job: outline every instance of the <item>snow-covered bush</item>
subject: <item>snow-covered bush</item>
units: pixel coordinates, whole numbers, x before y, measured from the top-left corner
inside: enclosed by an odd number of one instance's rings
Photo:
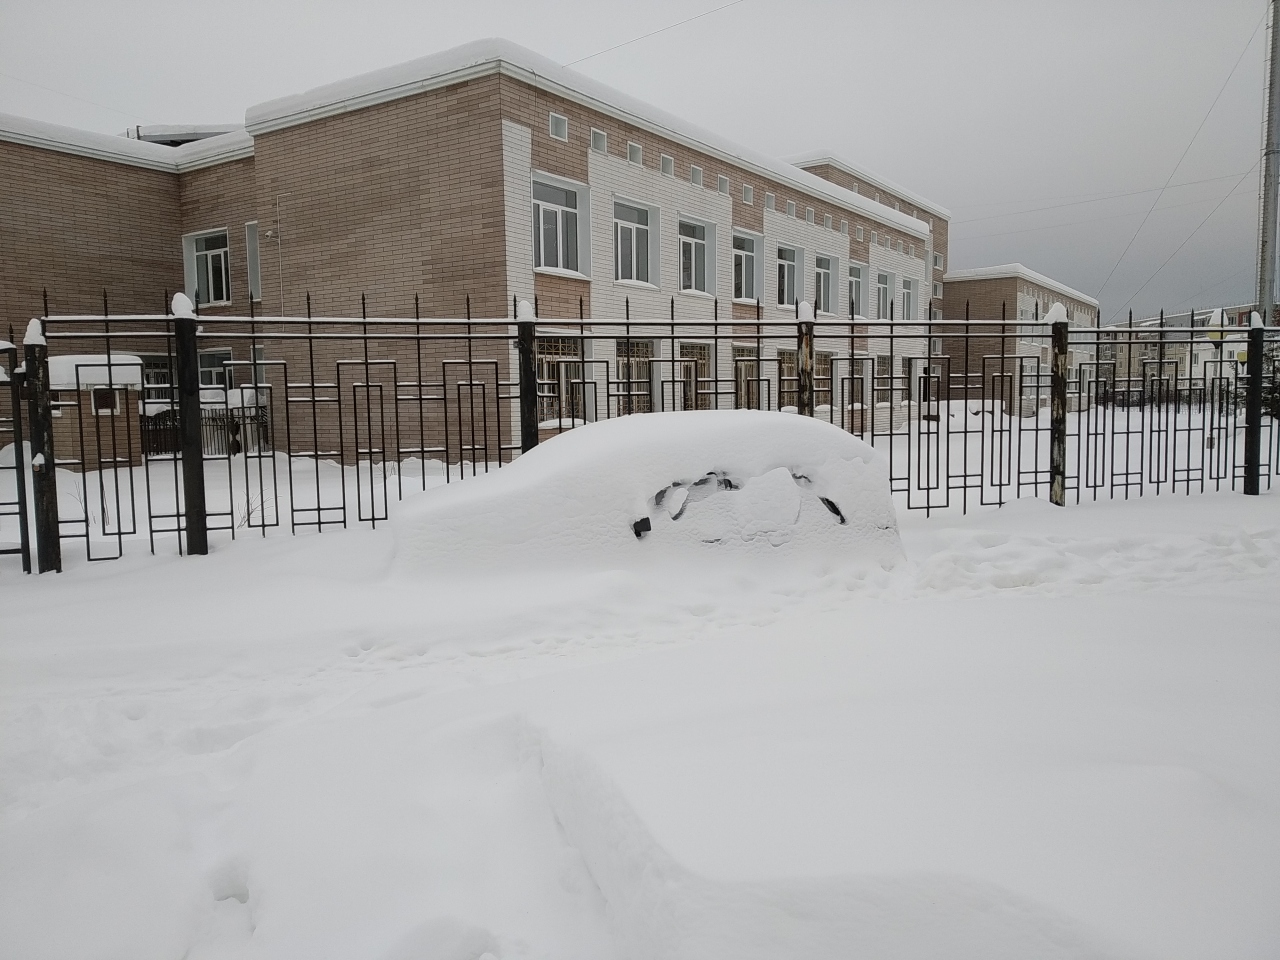
[[[491,474],[433,490],[403,502],[395,516],[399,556],[407,563],[440,570],[502,567],[535,570],[666,561],[684,557],[712,562],[731,555],[890,565],[902,556],[886,468],[868,444],[821,420],[760,411],[693,411],[629,416],[579,427],[550,441]]]

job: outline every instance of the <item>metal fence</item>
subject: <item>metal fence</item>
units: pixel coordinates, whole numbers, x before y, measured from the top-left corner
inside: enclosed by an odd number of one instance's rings
[[[445,319],[120,316],[44,317],[45,341],[26,346],[25,372],[14,374],[10,414],[23,402],[35,460],[31,494],[41,570],[60,567],[60,541],[77,541],[90,560],[118,558],[131,543],[175,541],[179,550],[204,552],[210,530],[232,537],[379,523],[405,494],[499,468],[558,433],[612,417],[678,410],[763,409],[821,418],[884,451],[897,501],[908,510],[962,511],[1033,495],[1061,504],[1106,498],[1268,487],[1280,466],[1277,328],[1091,328],[992,321],[917,323],[766,316],[760,308],[710,322],[679,319],[670,317],[609,319]],[[19,445],[13,477],[25,474]],[[9,416],[10,429],[20,430],[25,416]]]

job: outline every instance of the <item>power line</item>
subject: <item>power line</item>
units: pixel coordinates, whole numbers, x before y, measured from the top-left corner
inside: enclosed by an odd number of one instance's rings
[[[1254,167],[1241,176],[1237,183],[1227,195],[1223,197],[1200,223],[1183,241],[1156,270],[1130,297],[1110,319],[1114,320],[1155,278],[1164,268],[1190,241],[1208,221],[1235,192],[1239,187],[1254,171],[1259,164],[1255,163]]]
[[[1038,212],[1060,209],[1141,195],[1163,189],[1158,186],[1141,190],[1101,195],[1096,195],[1094,199],[1087,199],[1064,203],[961,220],[952,221],[951,226],[1017,216]],[[1238,178],[1239,173],[1212,178],[1171,185],[1168,189],[1219,182]]]
[[[1204,294],[1217,287],[1234,280],[1244,274],[1253,272],[1256,268],[1251,265],[1240,270],[1226,278],[1220,279],[1209,285],[1202,288],[1182,301],[1175,305],[1175,307],[1180,307],[1196,301]]]
[[[1115,274],[1119,266],[1129,251],[1162,197],[1164,192],[1172,182],[1174,176],[1197,139],[1208,119],[1254,40],[1266,19],[1266,13],[1258,22],[1232,68],[1197,127],[1195,132],[1173,168],[1164,186],[1160,191],[1119,257],[1098,292],[1098,299]]]
[[[63,97],[98,107],[134,120],[142,119],[149,123],[158,123],[134,112],[122,111],[102,103],[79,96],[0,71],[0,75],[8,79],[47,91]]]
[[[953,209],[981,209],[994,206],[1007,206],[1028,203],[1062,200],[1075,200],[1088,201],[1092,199],[1104,199],[1142,194],[1161,189],[1157,186],[1131,191],[1106,191],[1095,193],[1087,193],[1036,197],[954,206]],[[1169,190],[1201,183],[1234,178],[1238,173],[1203,181],[1191,181],[1170,185]]]
[[[639,41],[649,38],[739,4],[747,0],[731,0],[731,1],[708,11],[696,15],[601,50],[573,61],[568,62],[563,66],[570,67]]]

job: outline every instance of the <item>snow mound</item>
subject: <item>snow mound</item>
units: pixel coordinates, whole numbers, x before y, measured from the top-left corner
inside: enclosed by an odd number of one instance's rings
[[[823,562],[893,565],[903,556],[886,468],[870,446],[834,426],[814,419],[760,411],[690,411],[629,416],[583,426],[537,447],[498,472],[433,490],[404,502],[395,515],[398,555],[410,565],[444,570],[507,567],[529,569],[533,563],[578,566],[734,556],[808,558]]]

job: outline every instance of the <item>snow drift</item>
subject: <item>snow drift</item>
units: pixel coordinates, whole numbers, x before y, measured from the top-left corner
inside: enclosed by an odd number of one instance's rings
[[[831,425],[815,419],[758,411],[691,411],[630,416],[582,426],[541,445],[498,472],[434,490],[405,502],[395,516],[399,557],[411,565],[439,569],[588,565],[621,564],[677,558],[709,559],[730,555],[893,565],[902,555],[886,468],[868,444]]]

